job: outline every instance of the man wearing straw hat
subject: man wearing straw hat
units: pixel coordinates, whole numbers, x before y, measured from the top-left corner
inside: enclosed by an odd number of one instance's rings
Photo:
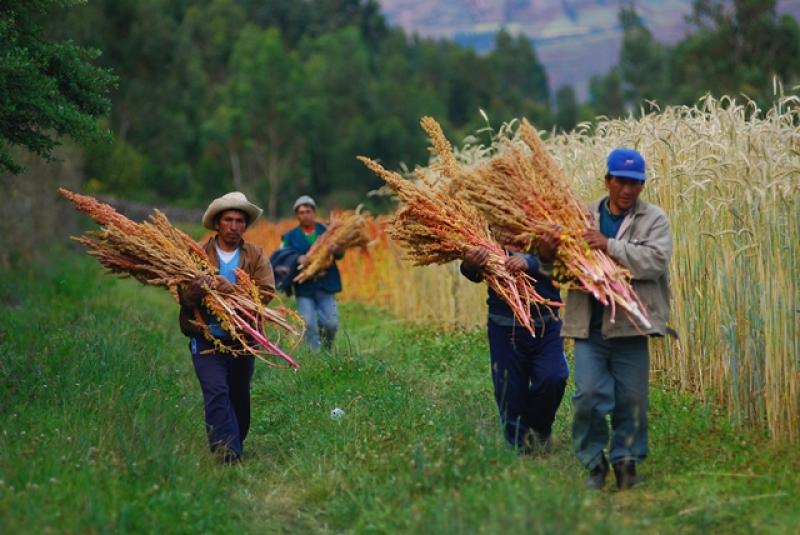
[[[648,398],[649,364],[648,335],[662,336],[668,332],[669,298],[668,266],[672,251],[672,241],[669,221],[662,209],[638,199],[646,180],[644,158],[636,150],[618,147],[608,155],[605,184],[609,194],[588,207],[599,227],[588,230],[584,236],[590,248],[603,251],[631,272],[633,288],[646,307],[650,325],[642,326],[623,316],[612,322],[610,309],[585,292],[570,290],[567,297],[562,336],[575,339],[575,380],[573,438],[578,458],[589,471],[587,487],[600,490],[611,468],[604,452],[609,440],[607,416],[611,415],[610,460],[619,490],[631,488],[642,481],[635,468],[648,454]]]
[[[217,233],[201,244],[211,262],[219,271],[219,275],[198,277],[189,287],[179,289],[181,331],[190,338],[190,349],[195,370],[203,393],[206,425],[211,450],[219,455],[223,462],[232,463],[239,461],[243,453],[243,443],[250,427],[250,386],[254,369],[253,355],[236,356],[217,350],[213,343],[204,338],[202,330],[192,322],[200,318],[205,321],[214,336],[224,341],[230,340],[230,335],[224,331],[213,316],[204,311],[200,305],[207,287],[223,292],[231,290],[236,281],[236,268],[241,269],[249,275],[260,289],[262,301],[267,303],[275,291],[274,278],[268,258],[259,247],[244,241],[243,233],[262,213],[261,209],[248,201],[245,195],[239,192],[230,192],[211,202],[204,214],[203,226]]]
[[[342,290],[341,277],[335,262],[330,268],[316,277],[302,283],[295,283],[293,287],[297,300],[298,310],[306,324],[306,344],[312,351],[317,351],[322,347],[331,349],[338,326],[338,311],[335,294]],[[316,221],[316,204],[313,198],[307,195],[302,195],[294,202],[293,209],[298,222],[297,226],[282,236],[281,247],[289,250],[297,256],[298,268],[302,269],[309,260],[307,254],[320,235],[326,231],[327,227]],[[330,244],[329,250],[336,260],[341,259],[344,253],[338,245]]]

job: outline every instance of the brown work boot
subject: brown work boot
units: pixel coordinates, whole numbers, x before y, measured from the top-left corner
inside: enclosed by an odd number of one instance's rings
[[[608,462],[603,454],[601,454],[601,458],[599,463],[595,467],[590,470],[590,474],[585,483],[586,488],[592,490],[600,490],[604,487],[606,478],[609,471],[609,466]]]
[[[631,460],[619,461],[613,465],[618,490],[626,490],[634,487],[642,482],[644,478],[636,474],[636,467],[635,462]]]

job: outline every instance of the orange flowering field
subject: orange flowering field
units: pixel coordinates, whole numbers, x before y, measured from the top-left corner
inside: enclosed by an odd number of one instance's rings
[[[375,219],[370,218],[368,228],[368,234],[371,240],[366,250],[350,249],[338,264],[343,280],[342,300],[363,302],[384,308],[404,320],[416,323],[429,323],[441,328],[471,328],[485,323],[485,285],[474,284],[461,277],[456,263],[439,266],[416,267],[404,259],[402,251],[389,237],[386,232],[387,222],[381,218]],[[292,219],[270,222],[261,219],[245,234],[245,239],[262,247],[269,254],[279,246],[281,235],[295,226],[297,222]]]

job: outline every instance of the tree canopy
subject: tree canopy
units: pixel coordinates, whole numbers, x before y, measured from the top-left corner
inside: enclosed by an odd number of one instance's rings
[[[103,136],[95,119],[109,112],[110,101],[105,94],[115,79],[108,69],[96,67],[93,63],[101,53],[97,50],[78,46],[71,42],[48,39],[39,20],[53,7],[78,3],[66,0],[32,0],[21,2],[2,0],[0,4],[0,169],[17,173],[22,167],[13,159],[10,149],[14,146],[21,146],[44,158],[51,157],[52,151],[59,143],[59,136],[69,136],[77,140],[85,141]]]
[[[136,199],[197,206],[226,191],[237,188],[259,200],[272,218],[289,212],[293,197],[311,192],[325,204],[354,205],[379,183],[354,158],[368,153],[390,168],[427,159],[426,140],[417,123],[422,115],[435,115],[453,140],[486,126],[479,110],[484,110],[494,126],[524,115],[542,129],[568,129],[597,115],[616,117],[636,112],[646,99],[665,104],[693,102],[707,92],[748,95],[763,104],[771,101],[772,75],[789,84],[800,82],[800,31],[795,19],[777,14],[775,1],[747,0],[695,0],[689,20],[694,31],[672,47],[657,42],[632,3],[623,6],[618,15],[624,38],[618,65],[589,83],[589,103],[579,103],[574,88],[565,85],[551,92],[546,73],[529,38],[500,30],[491,53],[481,54],[448,41],[421,38],[387,25],[375,0],[107,0],[37,0],[16,3],[0,0],[0,94],[0,166],[17,171],[7,148],[22,145],[45,157],[64,134],[86,142],[85,169],[92,189]],[[103,131],[111,131],[114,143],[100,142]]]

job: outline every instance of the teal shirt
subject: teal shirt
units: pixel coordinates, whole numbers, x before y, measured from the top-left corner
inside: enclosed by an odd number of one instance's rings
[[[608,206],[609,202],[607,198],[599,204],[599,230],[605,237],[610,239],[615,238],[627,213],[627,211],[618,215],[613,215],[610,211]],[[592,313],[590,323],[590,330],[600,330],[602,326],[603,305],[591,295],[591,303]]]
[[[627,213],[627,211],[616,216],[611,213],[608,206],[608,199],[607,199],[599,205],[599,217],[600,215],[599,228],[600,232],[607,238],[615,238]]]

